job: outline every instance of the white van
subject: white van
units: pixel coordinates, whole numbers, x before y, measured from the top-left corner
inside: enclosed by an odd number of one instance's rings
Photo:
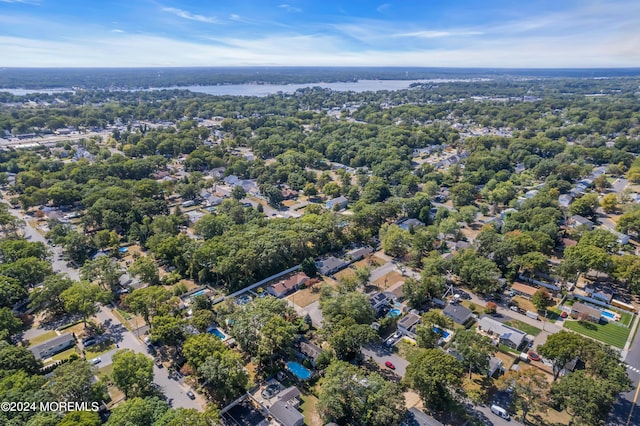
[[[509,420],[510,416],[509,415],[505,409],[501,407],[496,405],[492,405],[490,408],[491,412],[496,415],[504,419]]]

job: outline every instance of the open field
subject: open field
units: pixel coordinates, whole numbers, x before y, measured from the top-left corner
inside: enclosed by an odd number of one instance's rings
[[[607,344],[623,349],[631,329],[609,323],[605,324],[597,324],[570,320],[565,322],[564,327]]]
[[[385,290],[401,281],[405,279],[399,272],[393,271],[379,278],[373,282],[376,286],[380,288],[380,290]]]

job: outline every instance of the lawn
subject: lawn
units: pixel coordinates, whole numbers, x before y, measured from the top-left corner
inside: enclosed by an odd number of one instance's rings
[[[616,309],[615,311],[621,314],[621,318],[619,322],[622,324],[629,326],[632,324],[634,318],[633,314],[630,313],[622,310],[618,310]]]
[[[51,330],[44,333],[31,339],[29,339],[29,346],[31,346],[44,342],[57,336],[57,334],[55,331]]]
[[[367,257],[354,263],[353,267],[357,268],[361,268],[367,266],[368,266],[373,269],[374,269],[382,265],[382,263],[380,263],[379,259],[372,256],[367,256]]]
[[[607,344],[623,349],[631,329],[609,323],[605,324],[597,324],[570,320],[565,322],[564,327]]]
[[[73,347],[69,349],[59,353],[51,357],[51,362],[45,362],[45,365],[50,364],[53,362],[60,361],[67,359],[73,354],[79,355],[76,349],[76,347]]]
[[[382,290],[385,290],[394,285],[406,279],[399,273],[395,271],[393,271],[381,277],[374,281],[374,284]]]
[[[312,287],[308,287],[297,291],[291,295],[290,295],[285,298],[298,306],[303,308],[316,301],[319,300],[321,292],[320,293],[321,286],[320,282]]]
[[[537,336],[541,331],[541,329],[519,320],[514,319],[506,322],[504,323],[508,325],[518,329],[528,334],[533,336]]]
[[[318,398],[310,394],[303,394],[301,397],[302,403],[300,407],[304,416],[305,420],[305,424],[309,426],[321,426],[324,424],[321,419],[318,413],[317,408]]]
[[[355,277],[355,272],[352,268],[348,268],[334,274],[335,277],[340,281],[344,280],[345,278],[349,279]]]
[[[110,341],[106,341],[89,347],[88,349],[85,349],[85,355],[86,359],[91,359],[96,357],[115,348],[115,344]]]
[[[535,306],[531,303],[531,301],[521,296],[516,296],[512,298],[512,301],[516,304],[522,309],[526,310],[527,311],[536,312],[537,310]]]

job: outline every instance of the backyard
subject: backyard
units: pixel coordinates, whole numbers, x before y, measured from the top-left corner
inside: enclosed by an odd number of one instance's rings
[[[583,321],[565,321],[564,327],[607,344],[623,349],[631,329],[625,327],[616,325],[611,323],[599,324]]]
[[[541,329],[519,320],[513,319],[504,323],[510,326],[518,329],[528,334],[528,335],[537,336],[541,331]]]

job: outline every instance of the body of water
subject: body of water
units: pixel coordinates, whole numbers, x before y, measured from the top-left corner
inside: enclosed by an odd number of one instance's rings
[[[207,330],[209,334],[213,334],[214,335],[220,339],[223,340],[226,338],[225,334],[220,331],[220,330],[216,328],[212,328]]]
[[[292,372],[298,379],[303,380],[308,380],[311,376],[311,372],[305,367],[300,363],[293,361],[291,361],[286,364],[288,370]]]
[[[189,86],[182,86],[162,87],[146,89],[134,89],[129,91],[148,90],[188,90],[193,92],[219,96],[231,95],[236,96],[254,96],[263,97],[281,92],[290,94],[299,89],[315,87],[320,87],[338,91],[348,91],[359,92],[388,90],[389,91],[400,90],[409,88],[411,84],[418,83],[433,84],[459,82],[486,81],[490,79],[435,79],[413,80],[361,80],[350,82],[335,82],[329,83],[325,82],[298,84],[284,84],[280,85],[270,84],[244,84]],[[47,93],[74,92],[74,90],[62,88],[52,89],[22,89],[18,88],[4,89],[0,88],[0,92],[4,91],[20,96],[32,93]]]

